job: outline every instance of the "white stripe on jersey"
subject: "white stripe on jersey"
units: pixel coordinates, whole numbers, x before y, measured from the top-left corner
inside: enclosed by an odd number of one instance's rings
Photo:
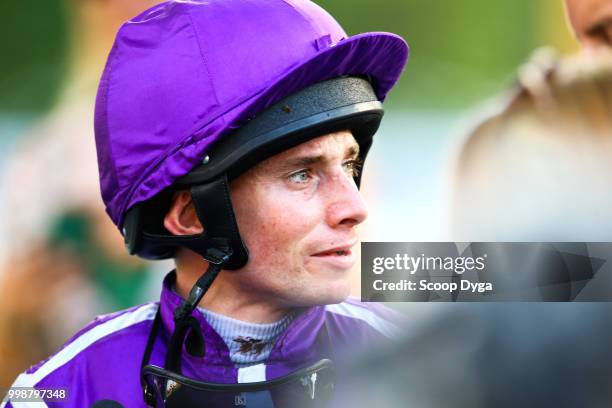
[[[39,367],[35,372],[29,374],[25,373],[19,375],[13,385],[13,387],[33,387],[43,379],[54,371],[70,361],[85,349],[97,341],[111,334],[131,326],[147,320],[153,320],[158,310],[158,304],[154,303],[148,303],[132,311],[120,315],[94,327],[81,335]],[[40,408],[44,406],[40,404]]]
[[[262,363],[258,364],[241,368],[238,369],[237,383],[245,383],[265,381],[266,379],[266,365]]]
[[[394,324],[384,319],[368,308],[351,304],[347,302],[341,302],[343,303],[326,305],[326,311],[331,313],[353,318],[363,321],[373,328],[387,337],[393,339],[398,338],[401,332],[400,328]]]

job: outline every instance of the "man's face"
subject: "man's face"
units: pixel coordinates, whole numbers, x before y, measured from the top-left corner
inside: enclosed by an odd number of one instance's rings
[[[253,294],[259,294],[261,299],[272,300],[280,306],[302,306],[340,302],[349,294],[349,271],[356,261],[354,248],[358,241],[356,226],[367,218],[367,209],[353,179],[355,172],[359,171],[358,145],[350,132],[344,131],[316,138],[266,160],[239,177],[231,185],[231,195],[241,235],[250,253],[249,261],[243,269],[226,274],[237,285]]]
[[[567,15],[577,38],[586,49],[593,50],[604,47],[608,48],[612,47],[612,0],[565,0]]]

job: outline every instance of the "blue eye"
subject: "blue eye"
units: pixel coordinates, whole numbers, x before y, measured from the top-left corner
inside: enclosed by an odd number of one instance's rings
[[[311,171],[307,169],[306,169],[295,172],[289,175],[289,180],[296,183],[304,184],[311,180]]]

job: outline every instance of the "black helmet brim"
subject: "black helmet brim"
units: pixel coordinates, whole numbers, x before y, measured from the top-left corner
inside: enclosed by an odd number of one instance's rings
[[[269,108],[235,132],[216,143],[203,159],[205,162],[177,181],[177,185],[190,185],[210,181],[226,173],[233,179],[261,161],[319,136],[343,130],[350,130],[360,146],[360,155],[363,159],[370,146],[372,137],[378,128],[384,113],[382,103],[377,98],[371,85],[366,79],[355,77],[341,77],[315,84],[282,100]]]

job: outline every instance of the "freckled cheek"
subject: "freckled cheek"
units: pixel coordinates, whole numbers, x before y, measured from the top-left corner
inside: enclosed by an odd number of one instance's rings
[[[245,231],[241,232],[251,252],[258,257],[285,256],[303,252],[309,234],[316,227],[319,216],[315,215],[306,208],[294,204],[277,201],[267,207],[269,211],[256,211],[245,223]]]
[[[254,229],[261,231],[261,239],[279,247],[283,247],[292,246],[296,244],[310,232],[314,228],[314,224],[308,215],[303,211],[288,212],[286,208],[281,208],[267,216],[260,218],[258,224]]]

